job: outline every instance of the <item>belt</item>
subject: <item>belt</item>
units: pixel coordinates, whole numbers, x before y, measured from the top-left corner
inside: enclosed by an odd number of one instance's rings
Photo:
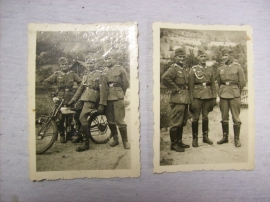
[[[188,86],[186,85],[177,85],[179,89],[186,90],[188,90]]]
[[[211,83],[209,82],[205,82],[201,83],[195,83],[194,85],[206,87],[207,86],[211,86]]]
[[[87,86],[86,89],[86,90],[91,89],[96,90],[94,91],[99,91],[99,88],[97,87],[91,87]]]
[[[233,85],[239,85],[238,82],[228,81],[226,82],[221,82],[222,85],[230,86]]]
[[[72,89],[66,88],[58,88],[59,91],[63,92],[67,91],[65,92],[72,92]]]
[[[121,84],[117,83],[112,83],[108,84],[108,87],[112,88],[113,87],[121,87]]]

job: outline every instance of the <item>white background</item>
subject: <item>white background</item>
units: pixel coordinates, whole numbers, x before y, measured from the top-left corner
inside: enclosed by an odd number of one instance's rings
[[[1,67],[0,74],[0,135],[0,159],[1,163],[0,178],[0,201],[117,201],[237,201],[270,201],[270,143],[269,124],[270,104],[269,100],[270,76],[269,60],[270,46],[270,1],[240,1],[188,0],[178,0],[157,1],[151,0],[137,1],[103,0],[105,1],[91,0],[80,1],[62,0],[53,1],[45,0],[36,1],[18,0],[0,0],[0,45],[1,49],[0,56]],[[139,36],[139,61],[141,136],[141,177],[134,179],[84,179],[30,182],[29,177],[27,91],[28,23],[78,23],[82,24],[104,22],[128,22],[126,21],[138,22]],[[156,21],[197,24],[228,24],[241,25],[248,24],[253,27],[254,59],[256,137],[255,146],[255,171],[205,171],[153,174],[153,112],[152,103],[153,99],[152,38],[152,23]]]

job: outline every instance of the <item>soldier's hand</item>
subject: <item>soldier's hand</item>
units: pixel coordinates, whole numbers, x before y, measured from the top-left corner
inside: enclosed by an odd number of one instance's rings
[[[100,104],[97,110],[97,112],[99,115],[104,113],[104,105],[102,105]]]

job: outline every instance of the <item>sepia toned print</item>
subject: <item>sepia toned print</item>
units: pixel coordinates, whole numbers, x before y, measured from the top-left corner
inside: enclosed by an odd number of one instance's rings
[[[140,173],[139,140],[139,115],[138,108],[139,104],[137,70],[138,64],[137,23],[73,25],[69,24],[29,24],[29,56],[28,79],[29,85],[28,89],[29,101],[28,107],[29,111],[29,141],[30,163],[30,180],[41,180],[85,178],[138,177]]]
[[[253,65],[252,42],[252,30],[250,26],[198,25],[163,23],[153,23],[154,60],[153,64],[154,76],[154,102],[153,106],[154,112],[154,172],[158,173],[167,172],[201,170],[226,170],[230,169],[241,170],[250,170],[254,168],[254,144],[255,130],[254,107]]]

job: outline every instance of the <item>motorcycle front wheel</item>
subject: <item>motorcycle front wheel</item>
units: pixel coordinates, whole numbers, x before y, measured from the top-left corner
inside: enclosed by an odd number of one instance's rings
[[[51,148],[55,141],[56,141],[58,132],[57,126],[54,120],[50,119],[50,117],[46,116],[42,116],[36,119],[36,155],[39,155],[44,153]]]

